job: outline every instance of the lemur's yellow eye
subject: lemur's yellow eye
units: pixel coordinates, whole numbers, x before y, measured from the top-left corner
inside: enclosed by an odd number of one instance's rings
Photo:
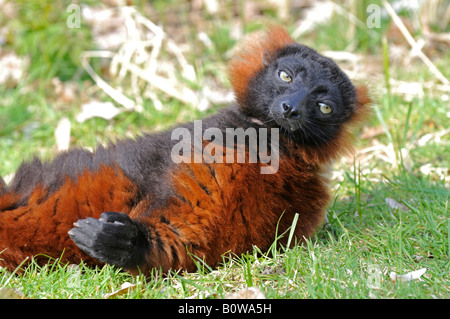
[[[292,79],[290,75],[289,75],[284,71],[280,71],[279,74],[280,79],[288,83],[292,82]]]
[[[328,114],[332,112],[332,110],[331,106],[328,105],[324,103],[320,102],[318,104],[320,108],[320,111],[325,114]]]

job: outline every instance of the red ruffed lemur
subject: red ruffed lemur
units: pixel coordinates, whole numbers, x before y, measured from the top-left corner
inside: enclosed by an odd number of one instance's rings
[[[255,161],[203,160],[193,160],[196,151],[192,145],[192,153],[177,147],[179,140],[173,138],[173,130],[142,136],[134,140],[123,140],[105,147],[100,146],[93,152],[81,149],[73,149],[58,155],[50,163],[36,159],[21,164],[9,186],[0,178],[0,266],[13,270],[30,256],[41,264],[48,262],[48,257],[59,258],[64,262],[77,263],[83,261],[89,265],[113,264],[133,274],[141,272],[147,274],[154,268],[164,271],[171,269],[197,270],[192,254],[213,267],[219,264],[226,253],[239,255],[253,249],[254,245],[265,251],[273,244],[276,234],[282,234],[291,227],[295,214],[299,214],[294,233],[298,243],[312,235],[323,219],[330,196],[324,171],[331,162],[351,150],[352,126],[364,118],[369,102],[366,87],[354,87],[349,79],[332,60],[303,45],[296,43],[282,27],[274,26],[244,45],[229,64],[229,75],[237,100],[237,104],[201,121],[201,146],[207,147],[213,140],[207,129],[213,128],[217,139],[225,141],[229,129],[251,129],[259,136],[264,132],[268,141],[267,154],[276,155],[277,167],[263,174],[261,169],[270,166],[259,153]],[[226,155],[242,147],[234,138],[225,145],[215,144],[215,155]],[[196,137],[195,122],[178,127]],[[185,160],[173,160],[174,149],[182,151]],[[245,144],[243,150],[248,158],[252,147]],[[287,244],[284,236],[279,243]],[[217,132],[224,134],[218,139]]]

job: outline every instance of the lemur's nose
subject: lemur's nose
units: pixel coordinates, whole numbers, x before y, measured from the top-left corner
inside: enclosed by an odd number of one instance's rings
[[[294,106],[289,103],[288,101],[284,101],[281,105],[284,117],[287,118],[300,118],[301,116],[298,106]]]
[[[301,89],[293,94],[286,97],[280,104],[281,110],[284,118],[298,119],[302,117],[302,111],[304,108],[303,104],[306,102],[308,93],[306,89]]]

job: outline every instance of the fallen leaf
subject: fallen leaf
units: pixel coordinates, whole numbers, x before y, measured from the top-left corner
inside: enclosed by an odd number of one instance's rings
[[[393,282],[399,281],[400,282],[406,282],[411,281],[416,279],[420,279],[421,276],[425,273],[427,269],[425,268],[423,268],[418,270],[410,272],[406,274],[400,275],[394,272],[391,272],[390,275],[390,280]]]
[[[425,164],[420,167],[420,172],[425,175],[429,176],[430,175],[436,175],[440,178],[439,179],[444,181],[449,184],[450,180],[450,169],[447,167],[434,167],[433,168],[431,164]]]
[[[136,285],[128,282],[126,282],[122,284],[120,289],[104,295],[104,299],[106,299],[120,295],[128,293],[128,292],[136,287]]]
[[[57,127],[54,134],[56,142],[57,148],[59,151],[66,150],[69,148],[70,140],[71,128],[71,124],[69,119],[67,118],[63,118],[58,122]]]
[[[225,299],[265,299],[265,295],[263,294],[261,290],[255,287],[246,287],[234,293],[231,293],[225,296]]]
[[[450,129],[447,129],[443,130],[426,134],[421,137],[417,142],[418,146],[423,146],[427,145],[431,143],[441,143],[441,138],[445,136],[446,135],[450,134]]]
[[[24,70],[26,70],[28,64],[28,60],[26,58],[22,58],[18,56],[13,53],[0,53],[0,84],[5,84],[9,82],[15,86],[23,76]]]
[[[0,299],[22,299],[24,298],[23,294],[22,294],[14,289],[5,287],[1,287],[3,288],[0,288]]]
[[[113,118],[121,112],[121,110],[114,106],[114,104],[110,102],[91,101],[91,102],[82,105],[82,110],[77,116],[77,121],[81,123],[91,118],[96,117],[100,117],[109,120]]]
[[[389,197],[388,196],[385,200],[386,204],[391,208],[394,210],[396,210],[409,211],[409,210],[404,204],[400,203],[393,199]]]

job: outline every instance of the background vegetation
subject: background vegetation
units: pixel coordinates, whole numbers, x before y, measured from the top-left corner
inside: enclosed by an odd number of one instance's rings
[[[22,296],[29,298],[223,298],[246,287],[256,287],[267,298],[449,298],[450,217],[448,213],[450,152],[449,134],[450,56],[449,2],[445,0],[411,1],[315,1],[303,0],[269,1],[204,0],[134,1],[133,8],[121,6],[120,0],[88,1],[0,1],[0,175],[9,180],[20,162],[36,155],[48,159],[67,146],[93,148],[99,143],[162,129],[181,121],[187,121],[209,114],[231,102],[230,86],[226,77],[226,63],[232,55],[236,42],[247,34],[260,29],[268,22],[278,22],[286,26],[296,39],[335,59],[354,81],[370,86],[374,101],[374,115],[358,133],[357,154],[336,164],[333,184],[334,200],[329,208],[328,221],[306,245],[264,254],[257,250],[224,262],[220,269],[211,269],[200,263],[198,272],[189,274],[173,273],[164,278],[156,270],[152,278],[132,277],[111,266],[96,269],[56,263],[43,267],[33,265],[20,275],[0,269],[0,293],[4,296]],[[80,9],[80,25],[76,26],[76,11],[66,11],[71,3]],[[98,116],[90,118],[89,111],[96,111]]]

